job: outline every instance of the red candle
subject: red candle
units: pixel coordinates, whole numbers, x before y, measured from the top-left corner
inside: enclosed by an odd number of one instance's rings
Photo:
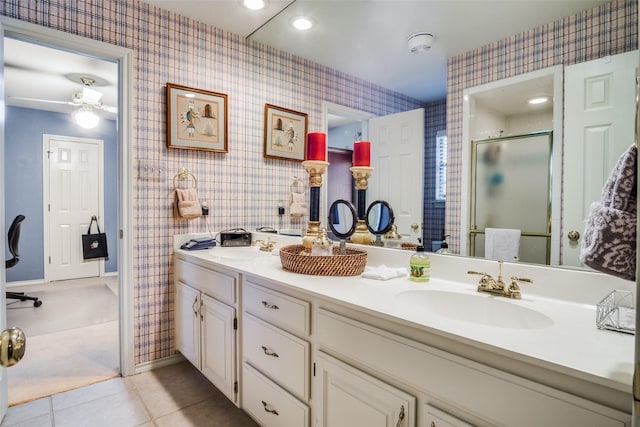
[[[355,141],[353,149],[353,166],[364,166],[369,167],[371,163],[370,162],[370,141]]]
[[[307,160],[326,161],[326,134],[319,132],[309,132],[307,140]]]

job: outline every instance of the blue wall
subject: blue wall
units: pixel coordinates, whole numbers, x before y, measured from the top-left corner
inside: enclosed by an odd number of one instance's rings
[[[108,238],[109,258],[105,263],[105,272],[117,272],[117,241],[118,186],[118,150],[116,121],[102,120],[96,128],[89,130],[82,129],[73,122],[71,115],[8,106],[6,112],[5,146],[5,234],[16,215],[23,214],[27,217],[22,224],[20,244],[20,262],[6,272],[7,282],[17,281],[40,280],[44,279],[43,184],[43,134],[49,134],[99,139],[104,140],[104,177],[105,191],[104,224]],[[11,258],[8,248],[5,248],[5,259]]]

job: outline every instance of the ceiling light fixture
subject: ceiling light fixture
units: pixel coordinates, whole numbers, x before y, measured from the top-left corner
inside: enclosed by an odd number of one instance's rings
[[[528,98],[528,103],[532,105],[542,104],[545,103],[549,101],[550,97],[546,96],[540,96],[538,97],[533,97],[529,99]]]
[[[84,107],[77,111],[74,116],[77,124],[81,127],[86,129],[90,129],[95,127],[99,124],[100,119],[91,109],[90,107],[82,106]]]
[[[407,40],[409,48],[412,53],[419,54],[430,50],[434,38],[433,34],[425,32],[419,32],[413,34],[409,36]]]
[[[297,16],[299,17],[292,18],[290,21],[290,25],[294,27],[296,29],[301,31],[305,31],[310,29],[313,27],[314,23],[312,19],[307,17],[301,16]]]
[[[266,7],[266,1],[264,0],[243,0],[242,3],[245,7],[251,10],[260,10]]]

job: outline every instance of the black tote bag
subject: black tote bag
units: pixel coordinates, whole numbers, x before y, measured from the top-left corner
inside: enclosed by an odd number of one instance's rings
[[[107,241],[106,234],[101,232],[97,220],[96,216],[92,216],[87,233],[87,234],[82,235],[83,255],[83,259],[108,258]],[[94,222],[95,221],[98,233],[94,234],[91,234],[91,229]]]

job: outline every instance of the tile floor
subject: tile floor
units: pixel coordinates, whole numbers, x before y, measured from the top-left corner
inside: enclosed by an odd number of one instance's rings
[[[187,361],[151,371],[123,378],[116,378],[19,405],[10,407],[0,427],[14,426],[19,427],[156,427],[249,427],[257,425],[246,413],[236,407]]]

